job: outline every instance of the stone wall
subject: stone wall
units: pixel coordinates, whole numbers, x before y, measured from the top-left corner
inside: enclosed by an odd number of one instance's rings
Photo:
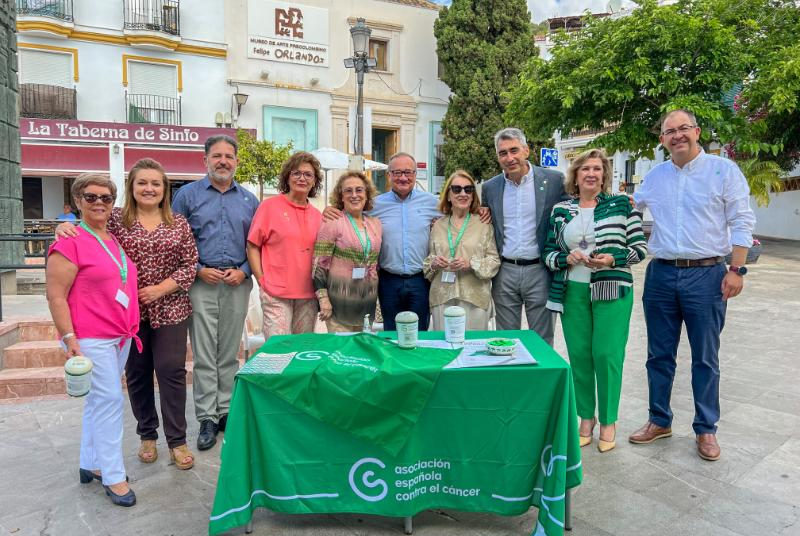
[[[22,190],[20,170],[21,151],[19,137],[17,60],[15,0],[0,0],[0,235],[10,233],[21,233],[23,225],[22,200]],[[24,263],[23,246],[21,242],[0,242],[0,265],[13,264]],[[16,293],[15,271],[1,272],[3,293]]]

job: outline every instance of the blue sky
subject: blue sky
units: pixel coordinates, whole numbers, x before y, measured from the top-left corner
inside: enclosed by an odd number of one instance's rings
[[[588,9],[594,12],[605,12],[609,0],[527,0],[528,8],[535,22],[539,22],[548,18],[560,16],[577,15]],[[431,0],[437,3],[447,5],[451,4],[451,0]],[[626,6],[633,5],[631,1],[623,0],[621,5]]]

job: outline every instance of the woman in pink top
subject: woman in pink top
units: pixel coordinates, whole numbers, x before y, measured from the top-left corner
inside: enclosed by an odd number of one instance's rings
[[[123,460],[122,446],[124,397],[122,391],[121,378],[128,355],[132,337],[140,348],[136,335],[139,325],[139,304],[137,294],[137,270],[118,242],[108,231],[107,225],[116,195],[116,185],[102,175],[84,174],[73,183],[71,193],[82,215],[81,227],[86,231],[73,238],[64,238],[51,245],[46,272],[47,297],[51,313],[65,350],[65,358],[80,355],[86,356],[93,362],[92,383],[84,408],[81,439],[79,476],[82,484],[100,479],[113,504],[132,507],[136,501],[135,495],[128,485]]]
[[[315,197],[323,181],[323,173],[317,159],[309,152],[298,152],[291,156],[284,164],[279,177],[279,190],[283,193],[262,202],[255,215],[249,231],[247,249],[248,260],[259,287],[263,313],[263,332],[266,339],[276,334],[304,333],[313,331],[317,312],[317,301],[315,297],[312,279],[312,263],[314,243],[321,224],[321,214],[307,199]]]

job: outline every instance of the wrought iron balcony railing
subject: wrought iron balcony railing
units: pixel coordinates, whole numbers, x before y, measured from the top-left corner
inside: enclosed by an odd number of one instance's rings
[[[163,96],[144,94],[126,94],[127,123],[136,123],[167,124],[181,125],[181,103],[180,98],[163,97]]]
[[[76,89],[58,86],[41,84],[24,83],[19,85],[20,105],[20,116],[31,118],[60,119],[77,119]]]
[[[180,25],[179,0],[124,0],[125,4],[124,13],[124,29],[133,30],[149,30],[161,32],[173,35],[180,35]]]
[[[72,0],[16,0],[16,10],[18,15],[23,16],[42,16],[54,18],[69,22],[73,22],[73,4]]]

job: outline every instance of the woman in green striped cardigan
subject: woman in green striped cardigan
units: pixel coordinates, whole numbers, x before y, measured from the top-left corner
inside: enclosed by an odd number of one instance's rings
[[[591,443],[597,405],[600,426],[598,449],[603,453],[614,448],[623,365],[633,301],[631,265],[639,262],[646,257],[646,242],[642,229],[641,214],[633,209],[627,197],[610,195],[611,165],[603,150],[593,149],[579,155],[569,166],[564,189],[574,198],[555,205],[550,218],[550,230],[544,252],[546,264],[554,273],[547,305],[548,309],[561,313],[561,321],[574,378],[577,410],[580,418],[580,443],[582,447]]]

